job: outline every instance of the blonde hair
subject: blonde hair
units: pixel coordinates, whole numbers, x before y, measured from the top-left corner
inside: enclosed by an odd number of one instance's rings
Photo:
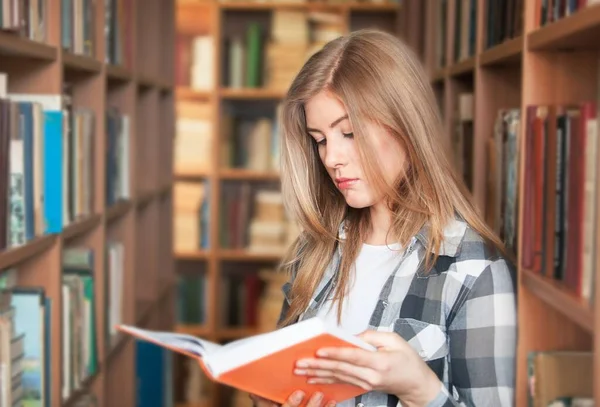
[[[354,138],[361,156],[361,162],[369,184],[385,194],[393,214],[390,235],[404,246],[427,222],[429,226],[428,251],[436,253],[443,239],[443,227],[458,214],[486,239],[498,246],[503,245],[480,218],[467,197],[467,192],[450,165],[442,144],[442,123],[435,98],[423,69],[414,53],[395,36],[375,30],[359,30],[330,42],[309,58],[292,83],[283,102],[280,115],[281,129],[281,186],[287,212],[300,224],[303,231],[290,249],[281,267],[286,272],[297,271],[291,290],[291,305],[281,324],[286,325],[295,320],[306,308],[315,289],[332,259],[337,243],[343,244],[343,253],[336,281],[334,301],[340,301],[347,287],[350,269],[369,230],[370,223],[369,210],[350,208],[331,180],[319,158],[316,144],[306,131],[304,104],[323,89],[329,91],[343,102],[353,127]],[[386,185],[376,160],[365,137],[363,123],[368,121],[385,128],[404,148],[408,162],[408,168],[393,185]],[[341,242],[337,232],[343,220],[347,236]],[[428,268],[436,261],[434,255],[425,262]],[[341,314],[341,301],[338,307],[338,319]]]

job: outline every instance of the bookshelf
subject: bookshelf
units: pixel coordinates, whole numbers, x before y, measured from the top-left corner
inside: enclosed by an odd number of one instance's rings
[[[427,0],[425,8],[425,46],[424,59],[446,123],[446,142],[471,186],[472,197],[480,211],[510,245],[517,267],[519,334],[517,364],[517,406],[527,406],[529,399],[529,377],[532,352],[586,351],[586,366],[592,365],[593,375],[587,375],[585,368],[570,370],[572,378],[564,378],[557,370],[548,373],[563,390],[579,380],[578,394],[600,402],[600,309],[594,295],[598,290],[598,271],[600,267],[600,218],[593,210],[599,207],[598,127],[600,88],[600,41],[600,4],[596,1],[575,2],[456,0]]]
[[[8,328],[14,323],[18,335],[26,318],[43,318],[35,330],[25,329],[25,360],[37,364],[37,375],[27,378],[45,383],[44,405],[61,406],[136,405],[139,374],[137,369],[135,340],[113,332],[114,323],[124,323],[166,330],[174,328],[174,265],[172,251],[172,156],[175,127],[174,51],[175,27],[175,2],[171,0],[121,0],[17,2],[2,0],[0,6],[26,24],[27,29],[4,16],[0,21],[0,158],[7,166],[0,165],[0,208],[6,210],[8,222],[0,222],[0,234],[9,238],[0,240],[0,280],[13,291],[0,293],[3,307],[8,299],[15,308],[14,322],[2,315],[1,347],[6,347]],[[43,353],[30,361],[29,341]],[[34,307],[15,306],[17,300],[34,300]],[[17,109],[33,109],[33,117],[22,116]],[[22,176],[25,184],[9,184]],[[12,9],[25,3],[30,8]],[[1,400],[0,404],[12,405],[11,401]]]
[[[273,214],[281,212],[277,160],[277,105],[284,96],[291,77],[312,50],[327,38],[364,27],[378,27],[400,35],[404,26],[402,7],[397,2],[297,1],[258,2],[246,1],[206,1],[180,0],[177,5],[177,31],[175,72],[177,123],[174,170],[176,180],[174,188],[174,251],[180,290],[177,331],[198,334],[218,342],[239,339],[272,327],[259,309],[264,308],[266,284],[260,275],[276,267],[281,258],[281,249],[295,232]],[[176,400],[180,406],[245,406],[250,401],[247,397],[198,377],[197,367],[184,366],[185,360],[181,359],[181,367],[175,371]],[[240,297],[253,310],[241,317],[231,308],[244,306],[227,302]],[[271,225],[260,230],[259,212],[269,213]],[[248,50],[256,46],[253,41],[258,42],[259,53],[256,57]],[[263,242],[277,239],[280,246],[274,248]],[[233,286],[241,281],[244,292]],[[252,40],[253,29],[261,33]]]

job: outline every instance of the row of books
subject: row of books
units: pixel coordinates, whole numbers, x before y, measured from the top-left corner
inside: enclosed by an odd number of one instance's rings
[[[569,16],[587,7],[600,4],[600,0],[536,0],[535,27],[541,27]]]
[[[224,272],[219,278],[219,327],[252,327],[267,331],[273,328],[277,322],[272,319],[281,307],[281,286],[269,286],[272,276],[278,277],[271,269],[252,270],[238,268],[237,272]],[[177,323],[187,325],[200,325],[207,322],[209,308],[207,303],[209,286],[205,273],[192,272],[194,273],[179,273],[177,283]]]
[[[249,20],[244,29],[236,30],[224,39],[224,64],[225,69],[223,85],[230,88],[265,87],[273,89],[286,90],[302,65],[316,50],[321,48],[325,43],[342,35],[344,31],[343,17],[341,13],[291,10],[274,10],[271,14],[270,24],[266,26],[259,21]]]
[[[488,200],[486,205],[487,211],[486,215],[487,221],[501,238],[510,252],[516,255],[518,251],[517,227],[518,223],[518,202],[517,197],[518,191],[519,139],[521,116],[519,108],[500,109],[497,113],[493,133],[487,140],[488,172],[486,195]]]
[[[104,29],[105,37],[105,46],[106,50],[105,57],[105,62],[114,65],[120,65],[131,68],[133,64],[132,60],[133,52],[133,30],[136,24],[132,24],[132,16],[136,7],[135,0],[104,0],[105,25]]]
[[[175,252],[191,252],[201,249],[207,249],[210,247],[209,240],[209,225],[210,217],[209,206],[210,198],[209,194],[210,190],[210,181],[193,182],[179,181],[174,184],[174,209],[173,232],[173,243]]]
[[[0,250],[24,244],[34,238],[49,233],[60,233],[65,226],[95,213],[95,192],[96,122],[97,118],[92,110],[74,106],[68,90],[61,94],[41,94],[9,93],[7,75],[0,73],[0,114],[3,119],[0,129],[0,211],[9,215],[0,219]],[[106,184],[106,197],[108,206],[120,199],[129,199],[129,137],[126,117],[110,111],[107,115]]]
[[[98,8],[94,0],[60,0],[61,36],[61,47],[73,53],[94,57],[97,48],[96,33],[97,13],[104,13],[106,50],[105,62],[117,65],[131,66],[132,44],[132,24],[126,23],[131,20],[134,4],[133,0],[105,0],[103,9]],[[48,16],[47,0],[0,0],[0,30],[11,32],[38,42],[45,42],[47,38]]]
[[[490,48],[503,42],[521,36],[523,31],[524,0],[499,0],[495,1],[486,2],[485,48]]]
[[[283,253],[299,233],[298,225],[285,215],[281,193],[267,183],[246,181],[242,182],[223,182],[221,188],[219,227],[219,246],[223,248],[236,249],[244,249],[252,252],[279,255]],[[210,181],[177,181],[174,187],[174,251],[179,252],[187,252],[209,248],[210,192]]]
[[[245,109],[245,106],[239,109],[223,109],[221,118],[220,157],[220,166],[224,168],[233,168],[246,169],[261,172],[278,172],[280,161],[279,126],[278,117],[281,105],[276,105],[271,115],[260,112],[253,113],[250,109]]]
[[[458,62],[473,56],[476,51],[477,4],[477,0],[457,0],[453,2],[449,0],[441,0],[436,3],[437,30],[436,35],[436,47],[435,60],[438,68],[446,67],[448,54],[446,38],[448,34],[448,15],[454,15],[454,25],[453,42],[451,46],[451,61]],[[455,6],[452,14],[450,8],[451,3]],[[495,4],[499,2],[488,2],[488,4]]]
[[[595,239],[598,210],[598,189],[597,168],[600,155],[598,137],[598,113],[596,101],[584,101],[576,104],[529,105],[525,113],[526,127],[523,135],[527,153],[520,156],[524,169],[523,203],[524,215],[522,251],[523,267],[532,271],[563,282],[571,290],[589,301],[593,301],[594,269],[597,243]]]
[[[219,153],[218,162],[221,168],[232,168],[245,169],[262,172],[279,172],[279,124],[278,120],[279,104],[265,109],[261,106],[247,106],[243,102],[226,104],[222,108],[220,138],[213,137],[213,110],[209,103],[189,100],[178,100],[177,106],[176,133],[174,151],[174,173],[183,176],[189,175],[194,176],[208,173],[216,160],[213,153],[213,142],[219,142]]]
[[[524,22],[523,18],[525,2],[521,0],[498,0],[485,2],[484,17],[484,48],[487,49],[500,44],[507,40],[521,36],[523,32]],[[454,41],[451,48],[452,52],[452,60],[456,62],[474,55],[476,43],[476,25],[478,10],[476,0],[456,0],[454,14]],[[600,4],[600,0],[536,0],[535,27],[541,27],[569,16],[585,8],[593,5]],[[440,0],[437,4],[437,14],[436,61],[438,67],[446,67],[446,40],[450,0]]]
[[[244,249],[250,252],[278,255],[282,255],[299,233],[297,225],[285,213],[281,192],[265,184],[254,182],[245,181],[240,183],[234,182],[226,182],[221,185],[219,228],[220,247],[234,249]]]
[[[230,88],[265,87],[283,90],[288,87],[296,73],[309,56],[325,43],[342,35],[344,31],[343,17],[340,13],[321,11],[274,10],[271,14],[270,25],[266,26],[258,21],[250,20],[244,25],[240,25],[223,39],[224,54],[223,63],[225,70],[222,85]],[[215,88],[214,61],[215,39],[209,34],[187,35],[180,34],[176,40],[176,85],[200,91],[210,91]]]
[[[468,189],[472,191],[473,183],[473,158],[474,130],[474,111],[473,98],[474,96],[472,92],[462,92],[457,95],[456,100],[454,116],[454,127],[452,133],[452,142],[451,144],[455,167],[457,171],[461,176]]]
[[[61,46],[72,53],[94,57],[97,47],[96,36],[97,8],[95,2],[91,0],[61,0],[60,4],[61,8]]]
[[[0,404],[10,406],[50,407],[53,380],[62,380],[61,395],[63,400],[67,400],[83,388],[84,381],[97,373],[99,368],[97,321],[97,271],[94,266],[94,251],[85,247],[73,247],[64,249],[61,283],[61,302],[49,295],[45,286],[24,286],[19,284],[19,266],[0,272],[0,348],[11,350],[0,354]],[[121,322],[121,295],[123,280],[123,259],[122,254],[117,261],[109,261],[104,275],[109,285],[119,287],[106,294],[107,319],[106,326]],[[61,330],[62,361],[57,359],[58,355],[52,353],[54,330]],[[51,308],[62,302],[61,327],[54,327],[51,323]],[[117,256],[120,243],[111,241],[106,256],[112,259]],[[95,398],[83,396],[76,405],[87,406],[95,405]],[[61,363],[62,378],[54,378],[51,374],[51,366]]]
[[[215,74],[213,65],[214,57],[214,41],[212,36],[208,35],[187,35],[179,34],[176,39],[176,53],[177,57],[175,63],[175,82],[177,86],[185,87],[197,91],[210,91],[214,89]]]
[[[254,270],[238,267],[234,272],[226,272],[220,274],[218,288],[219,292],[218,299],[219,327],[257,327],[259,315],[259,303],[263,285],[259,274]],[[207,322],[211,306],[207,303],[210,286],[205,273],[199,272],[182,272],[178,274],[177,287],[177,323],[185,325],[200,325]]]
[[[206,173],[212,168],[214,157],[213,159],[212,141],[216,139],[213,135],[213,108],[209,102],[182,99],[176,101],[176,131],[174,143],[174,172],[178,175],[193,175]]]
[[[37,0],[25,2],[25,0],[0,0],[0,30],[14,33],[14,34],[34,41],[45,42],[47,38],[47,34],[46,30],[47,24],[48,8],[45,0]]]
[[[76,54],[94,57],[98,47],[96,34],[97,30],[98,13],[104,14],[105,55],[104,62],[110,64],[131,67],[132,43],[132,24],[127,23],[131,21],[134,4],[134,0],[105,0],[103,9],[99,8],[94,0],[61,0],[61,44],[62,48]]]

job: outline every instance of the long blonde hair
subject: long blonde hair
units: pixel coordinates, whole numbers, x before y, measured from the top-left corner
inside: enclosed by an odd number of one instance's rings
[[[370,223],[369,210],[350,208],[331,180],[319,158],[316,144],[306,131],[304,104],[321,90],[328,90],[343,102],[349,116],[367,180],[375,189],[384,192],[393,214],[390,236],[405,246],[425,223],[429,224],[429,252],[436,253],[443,239],[443,228],[457,213],[486,239],[498,246],[502,244],[481,219],[467,197],[467,192],[450,165],[442,144],[442,123],[435,98],[424,70],[411,50],[396,37],[376,30],[359,30],[330,42],[308,59],[289,88],[280,113],[281,131],[281,186],[287,212],[298,222],[303,231],[291,248],[282,265],[283,271],[297,270],[291,290],[291,305],[281,325],[290,324],[303,312],[331,260],[337,243],[344,245],[333,301],[340,301],[347,287],[351,267],[369,230]],[[384,127],[406,150],[408,168],[394,185],[386,185],[374,155],[365,139],[363,123],[368,121]],[[347,236],[340,242],[338,231],[343,220]],[[427,268],[436,260],[434,256],[427,259]],[[341,314],[341,301],[338,307],[338,319]]]

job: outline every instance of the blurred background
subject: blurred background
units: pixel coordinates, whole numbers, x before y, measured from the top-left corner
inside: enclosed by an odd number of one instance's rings
[[[600,265],[598,102],[600,91],[600,0],[0,0],[0,406],[250,407],[248,394],[208,381],[195,361],[118,333],[117,323],[196,335],[222,344],[274,329],[281,307],[284,276],[275,272],[282,255],[301,230],[283,209],[279,180],[279,104],[295,74],[309,56],[335,37],[363,28],[381,29],[401,38],[419,55],[436,95],[446,131],[439,139],[482,216],[504,241],[518,267],[519,323],[516,406],[592,406],[600,397],[600,307],[595,299]]]

